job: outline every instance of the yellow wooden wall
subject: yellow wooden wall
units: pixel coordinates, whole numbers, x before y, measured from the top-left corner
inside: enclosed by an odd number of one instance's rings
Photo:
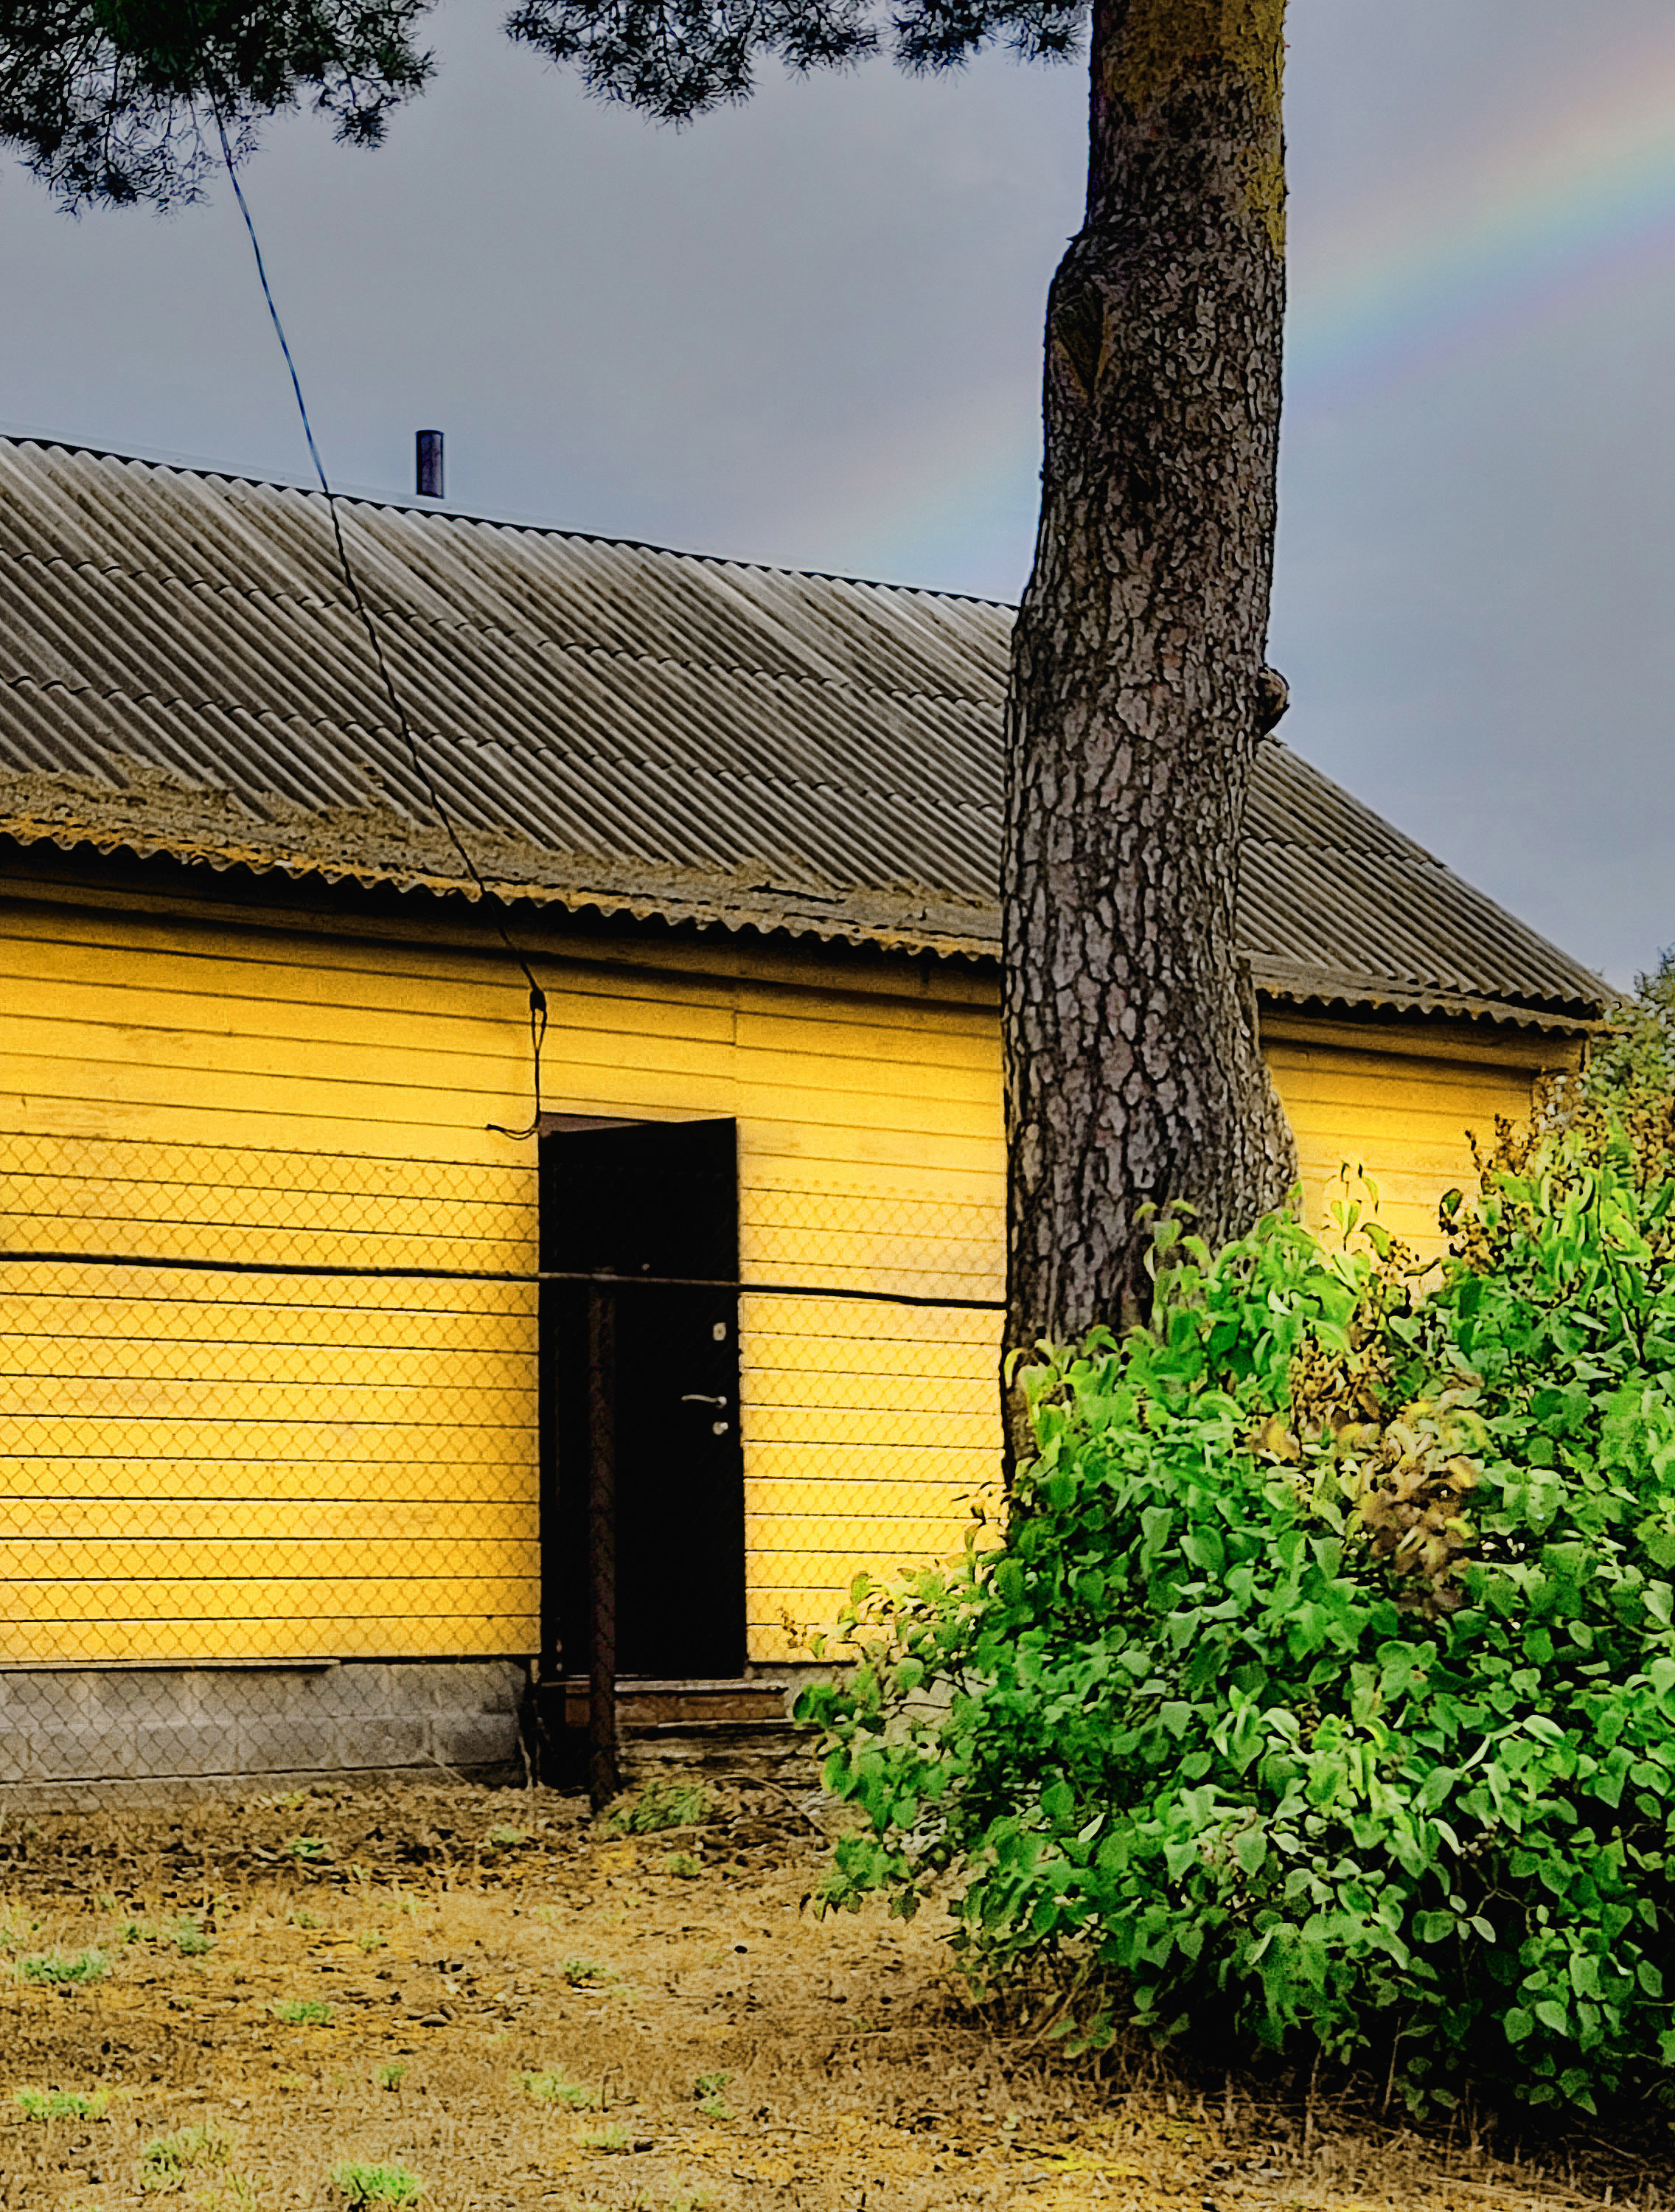
[[[1343,1197],[1342,1170],[1363,1171],[1377,1187],[1380,1218],[1428,1259],[1446,1249],[1438,1223],[1438,1199],[1450,1188],[1475,1191],[1476,1174],[1467,1131],[1491,1139],[1496,1115],[1516,1119],[1529,1113],[1533,1084],[1543,1069],[1575,1064],[1575,1044],[1521,1030],[1455,1024],[1330,1022],[1273,1011],[1263,1021],[1265,1052],[1297,1141],[1307,1218],[1320,1227],[1329,1198]]]
[[[535,1309],[529,1288],[120,1271],[86,1260],[8,1267],[0,1294],[0,1660],[71,1662],[526,1654],[537,1643]],[[536,1254],[534,1152],[488,1129],[526,1122],[530,1104],[522,978],[460,930],[392,919],[376,927],[78,891],[44,877],[0,906],[0,1240],[9,1248],[367,1266],[532,1267]],[[543,1103],[553,1111],[738,1121],[743,1272],[754,1279],[992,1297],[1001,1289],[1003,1169],[993,985],[934,963],[837,959],[725,944],[589,945],[530,929],[550,1006]],[[954,1549],[994,1469],[995,1317],[756,1294],[744,1300],[743,1350],[751,1652],[763,1661],[790,1656],[794,1632],[827,1621],[857,1566],[881,1571]],[[1381,1177],[1391,1224],[1417,1241],[1443,1188],[1470,1172],[1462,1130],[1526,1100],[1531,1070],[1435,1048],[1392,1053],[1373,1031],[1277,1023],[1270,1054],[1300,1139],[1312,1202],[1344,1159]]]

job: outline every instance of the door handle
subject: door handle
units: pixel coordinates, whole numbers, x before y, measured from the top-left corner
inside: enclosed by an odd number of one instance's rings
[[[681,1400],[682,1403],[695,1403],[724,1408],[729,1404],[727,1399],[723,1396],[698,1394],[683,1394]]]

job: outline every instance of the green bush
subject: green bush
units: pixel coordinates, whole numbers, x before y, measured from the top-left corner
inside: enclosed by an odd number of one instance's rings
[[[375,2212],[383,2206],[403,2207],[418,2204],[425,2190],[422,2179],[399,2164],[385,2161],[342,2160],[334,2166],[331,2176],[336,2187],[359,2212]]]
[[[236,2143],[232,2131],[213,2118],[201,2125],[185,2127],[147,2143],[140,2160],[139,2183],[143,2192],[155,2193],[179,2190],[198,2169],[228,2164]]]
[[[20,1978],[27,1982],[56,1985],[75,1985],[102,1978],[109,1968],[105,1954],[96,1948],[90,1948],[70,1955],[59,1951],[25,1955],[18,1960],[15,1971]]]
[[[104,2087],[89,2093],[21,2087],[15,2092],[14,2100],[25,2118],[36,2121],[103,2119],[108,2112],[112,2094]]]
[[[1350,1249],[1330,1249],[1285,1215],[1214,1256],[1190,1237],[1168,1246],[1151,1327],[1118,1341],[1101,1333],[1029,1375],[1039,1456],[1021,1472],[1000,1541],[890,1591],[858,1577],[847,1623],[859,1662],[843,1682],[804,1692],[799,1712],[828,1730],[827,1787],[870,1816],[838,1845],[827,1904],[883,1889],[904,1914],[950,1876],[956,1942],[980,1980],[1050,1972],[1067,1991],[1060,2030],[1098,2045],[1122,2015],[1208,2055],[1257,2045],[1388,2068],[1412,2106],[1452,2101],[1466,2081],[1533,2102],[1578,2106],[1654,2087],[1675,2057],[1672,1792],[1675,1790],[1675,1179],[1666,1115],[1629,1134],[1593,1109],[1540,1141],[1503,1129],[1476,1201],[1450,1194],[1456,1254],[1423,1297],[1411,1257],[1340,1208]]]
[[[610,1814],[607,1825],[618,1834],[646,1834],[708,1823],[715,1814],[715,1801],[701,1784],[674,1781],[650,1783],[637,1796],[621,1800]]]

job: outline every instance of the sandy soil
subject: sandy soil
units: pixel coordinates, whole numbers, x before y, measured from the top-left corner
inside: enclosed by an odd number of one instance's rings
[[[151,2205],[164,2212],[254,2212],[353,2203],[334,2172],[348,2162],[379,2169],[400,2203],[399,2171],[419,2178],[428,2212],[696,2211],[919,2212],[945,2207],[1251,2212],[1290,2204],[1491,2209],[1661,2201],[1645,2166],[1607,2142],[1546,2148],[1514,2166],[1467,2140],[1419,2142],[1399,2130],[1229,2083],[1205,2096],[1144,2058],[1094,2073],[1049,2057],[1015,2017],[1004,2024],[968,2004],[928,1923],[805,1912],[824,1845],[803,1812],[765,1791],[737,1790],[708,1825],[624,1839],[589,1821],[582,1806],[547,1794],[425,1785],[372,1792],[337,1789],[177,1814],[39,1817],[0,1822],[0,2206],[11,2212]]]

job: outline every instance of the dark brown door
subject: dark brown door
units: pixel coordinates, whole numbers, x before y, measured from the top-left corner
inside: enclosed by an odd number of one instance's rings
[[[639,1279],[616,1292],[616,1666],[619,1674],[673,1680],[737,1677],[745,1660],[744,1542],[737,1293],[700,1285],[737,1279],[737,1128],[731,1120],[560,1129],[540,1139],[540,1232],[543,1269],[675,1279],[673,1287]],[[574,1677],[590,1666],[588,1553],[588,1340],[586,1286],[549,1283],[542,1297],[543,1666]]]

